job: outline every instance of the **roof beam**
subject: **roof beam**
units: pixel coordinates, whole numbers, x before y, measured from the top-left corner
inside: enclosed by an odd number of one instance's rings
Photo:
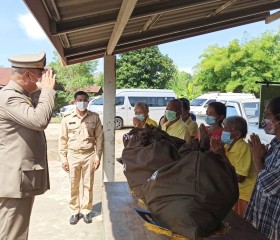
[[[251,23],[264,20],[266,15],[260,14],[253,17],[248,17],[245,19],[240,19],[237,21],[234,20],[226,23],[220,23],[210,28],[208,26],[199,28],[194,31],[190,30],[185,30],[187,31],[171,34],[167,37],[163,39],[159,36],[154,38],[151,42],[150,39],[140,39],[139,42],[123,42],[122,45],[116,47],[114,54],[122,53],[125,52],[155,45],[166,43],[171,41],[175,41],[200,35],[212,32],[218,31],[237,26]],[[71,56],[67,57],[67,63],[72,64],[77,63],[81,61],[85,61],[93,59],[100,58],[104,56],[103,50],[96,50],[98,51],[89,52],[81,54],[77,56]]]
[[[235,20],[225,23],[220,23],[216,25],[209,28],[208,26],[203,27],[199,28],[194,31],[193,30],[189,30],[171,34],[163,38],[161,36],[153,38],[153,42],[149,39],[143,39],[138,42],[134,42],[120,45],[116,47],[114,54],[118,54],[120,53],[138,49],[141,48],[167,43],[172,41],[176,41],[205,34],[230,28],[238,26],[252,23],[260,21],[262,21],[265,19],[265,15],[261,14],[252,18],[253,17],[251,17],[244,19],[240,19],[237,21],[233,21]]]
[[[101,15],[86,17],[79,19],[75,19],[68,21],[51,21],[51,31],[54,36],[62,34],[67,33],[84,30],[86,29],[99,27],[115,23],[118,16],[118,12],[117,11],[113,12],[107,13]],[[153,4],[136,7],[133,12],[130,19],[134,19],[146,17],[167,12],[174,11],[181,9],[189,8],[211,3],[219,2],[220,0],[172,0],[168,1],[162,2],[153,3]]]
[[[118,17],[111,35],[106,51],[106,55],[111,55],[115,48],[125,28],[126,24],[127,24],[134,9],[138,0],[123,0]]]
[[[279,19],[280,19],[280,11],[278,11],[266,17],[265,22],[267,24],[268,24]]]
[[[237,2],[240,0],[230,0],[228,1],[219,7],[214,11],[207,16],[209,17],[214,16],[220,13],[228,8],[229,8]]]
[[[157,29],[130,36],[120,38],[119,42],[113,54],[126,51],[133,50],[141,46],[145,47],[177,40],[199,35],[232,27],[253,22],[264,20],[269,13],[266,11],[280,8],[280,1],[267,4],[263,4],[256,7],[227,13],[223,13],[207,19],[190,22],[175,26],[170,26],[171,31],[166,28]],[[69,64],[83,60],[88,60],[103,57],[106,46],[106,42],[102,42],[80,47],[65,49],[65,55]]]
[[[180,24],[180,25],[166,27],[154,30],[152,29],[146,32],[144,32],[130,36],[124,37],[121,38],[119,44],[126,42],[134,42],[138,39],[145,39],[152,38],[155,36],[163,36],[188,30],[193,30],[205,26],[209,27],[218,23],[225,23],[228,21],[241,19],[247,17],[253,17],[259,14],[263,14],[267,15],[269,10],[276,9],[280,8],[280,2],[273,2],[275,3],[263,4],[252,8],[241,10],[236,11],[228,13],[223,13],[213,17],[195,21]],[[81,47],[77,47],[73,48],[65,49],[65,56],[68,57],[75,55],[81,54],[94,51],[96,49],[104,48],[105,43],[98,43],[96,44],[88,45]]]
[[[156,22],[160,17],[162,14],[157,14],[152,16],[151,16],[145,24],[142,29],[141,32],[148,31]]]

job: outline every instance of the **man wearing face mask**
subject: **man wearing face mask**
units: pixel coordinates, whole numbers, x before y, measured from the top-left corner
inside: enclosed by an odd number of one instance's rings
[[[174,99],[170,101],[169,101],[166,108],[165,115],[167,122],[163,123],[162,128],[162,130],[166,132],[170,135],[184,140],[188,142],[189,140],[190,142],[190,133],[188,127],[185,123],[181,118],[182,110],[182,104],[180,100],[178,99]]]
[[[29,222],[32,208],[35,196],[42,194],[49,189],[49,178],[47,158],[46,143],[44,132],[51,118],[56,93],[53,89],[55,84],[55,75],[50,71],[43,73],[46,61],[46,56],[44,52],[37,54],[18,55],[10,58],[12,73],[11,81],[0,92],[0,137],[1,141],[0,146],[0,239],[12,240],[17,239],[28,239],[28,234]],[[40,88],[41,92],[36,109],[32,104],[31,100],[28,96]]]
[[[71,212],[70,224],[74,225],[83,217],[85,223],[92,223],[92,214],[91,214],[93,202],[93,187],[94,173],[99,167],[103,151],[103,128],[98,114],[87,110],[89,95],[83,91],[79,91],[74,94],[74,99],[76,106],[76,111],[63,119],[61,125],[61,130],[59,138],[59,151],[62,162],[62,168],[69,173],[71,186],[69,203]],[[80,189],[80,183],[82,177],[82,189]],[[80,199],[80,194],[83,197]]]
[[[256,184],[245,215],[245,220],[251,223],[253,227],[254,227],[269,239],[274,240],[280,239],[280,223],[279,219],[280,213],[280,142],[280,97],[276,97],[269,101],[265,108],[263,126],[266,133],[276,135],[271,141],[269,147],[262,144],[258,135],[254,134],[250,135],[249,145],[251,150],[253,163],[258,173]]]
[[[133,119],[133,123],[136,128],[144,128],[146,124],[157,127],[157,123],[149,117],[149,108],[147,104],[145,104],[147,103],[137,102],[134,107],[134,109],[135,115]]]

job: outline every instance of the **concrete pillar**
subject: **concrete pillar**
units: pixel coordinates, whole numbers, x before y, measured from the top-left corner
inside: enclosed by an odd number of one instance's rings
[[[104,141],[103,171],[103,182],[109,182],[114,181],[115,169],[115,126],[114,122],[115,114],[115,106],[116,84],[116,57],[111,55],[106,55],[104,58],[104,94],[103,117]]]

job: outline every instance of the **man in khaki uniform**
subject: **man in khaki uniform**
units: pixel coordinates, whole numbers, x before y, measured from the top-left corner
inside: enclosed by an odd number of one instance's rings
[[[71,188],[71,195],[69,203],[72,215],[70,219],[70,224],[75,224],[83,217],[86,223],[92,223],[92,217],[90,213],[92,209],[93,201],[93,191],[94,171],[98,169],[103,151],[103,129],[98,114],[87,110],[88,102],[88,94],[82,91],[75,93],[74,98],[76,106],[76,111],[62,119],[59,141],[59,150],[63,168],[67,173],[69,171]],[[81,177],[82,179],[82,190],[79,189]],[[82,195],[82,199],[80,199],[80,195]]]
[[[45,53],[41,53],[32,55],[20,55],[9,58],[12,68],[12,74],[11,81],[0,92],[0,194],[0,239],[11,240],[24,240],[28,238],[28,232],[30,216],[35,195],[43,194],[49,187],[49,179],[45,136],[43,131],[47,126],[51,118],[54,105],[55,91],[53,90],[55,83],[55,75],[50,71],[43,73],[46,60]],[[41,93],[38,105],[34,108],[28,95],[41,88]]]

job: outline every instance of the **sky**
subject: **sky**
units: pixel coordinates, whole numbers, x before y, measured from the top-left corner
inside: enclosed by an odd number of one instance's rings
[[[54,48],[34,18],[29,12],[22,0],[11,0],[2,2],[0,12],[0,66],[9,67],[8,57],[19,54],[28,53],[36,53],[44,50],[47,54],[47,62],[52,61]],[[231,41],[235,39],[243,40],[244,38],[249,39],[257,36],[266,31],[273,31],[280,30],[280,19],[272,23],[268,24],[260,22],[229,29],[195,37],[169,43],[165,44],[159,45],[160,50],[163,54],[167,54],[181,71],[185,71],[191,73],[193,68],[200,60],[200,56],[209,45],[216,44],[220,46],[225,46]],[[97,71],[103,71],[103,60],[100,58]]]

